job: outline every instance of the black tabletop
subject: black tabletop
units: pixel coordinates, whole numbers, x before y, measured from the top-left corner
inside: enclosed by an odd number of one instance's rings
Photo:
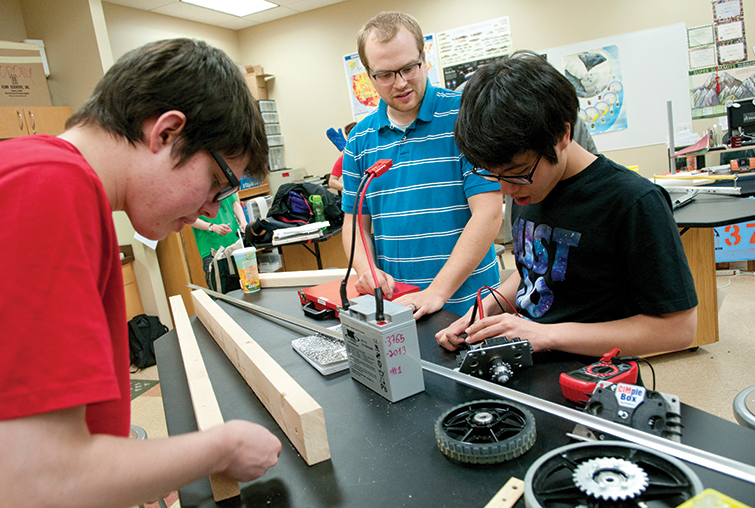
[[[263,425],[279,437],[284,446],[278,464],[259,480],[241,485],[242,497],[223,502],[223,506],[317,507],[484,506],[512,475],[523,480],[530,465],[543,454],[572,442],[565,434],[574,430],[574,424],[556,416],[533,409],[538,433],[533,448],[517,459],[492,466],[466,466],[448,460],[438,449],[434,432],[435,422],[446,410],[467,401],[495,398],[488,394],[424,371],[425,391],[393,404],[350,377],[348,370],[324,377],[292,349],[290,341],[311,332],[296,331],[219,301],[223,307],[323,408],[332,459],[309,467],[196,317],[191,320],[224,419],[246,419]],[[754,431],[682,404],[683,443],[750,464],[755,464],[755,436]],[[175,331],[171,331],[154,343],[169,434],[174,435],[197,430]],[[507,387],[573,407],[561,394],[558,379],[560,372],[570,371],[595,360],[558,353],[536,353],[534,366],[516,371]],[[417,323],[422,359],[455,368],[455,354],[444,351],[435,344],[434,333],[457,318],[444,310]],[[755,499],[755,485],[700,467],[689,465],[705,486],[745,502]],[[307,321],[295,289],[266,289],[254,295],[230,294]],[[183,508],[215,506],[208,479],[202,479],[180,490],[180,500]],[[331,326],[338,323],[325,321],[317,324]],[[525,507],[523,498],[515,506]]]
[[[755,199],[717,194],[705,194],[701,193],[696,195],[694,201],[675,211],[673,215],[679,227],[717,227],[755,219]],[[684,195],[680,193],[670,193],[672,201]]]

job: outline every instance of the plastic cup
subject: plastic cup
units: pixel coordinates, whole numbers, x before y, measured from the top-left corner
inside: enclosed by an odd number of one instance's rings
[[[234,251],[233,255],[240,281],[241,287],[245,293],[252,293],[260,290],[260,282],[255,247],[249,247]]]

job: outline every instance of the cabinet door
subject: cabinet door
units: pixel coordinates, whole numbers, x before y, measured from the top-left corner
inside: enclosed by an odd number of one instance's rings
[[[11,138],[22,136],[28,134],[26,123],[26,119],[24,115],[24,108],[18,107],[0,107],[0,139]]]
[[[29,134],[44,134],[57,135],[61,133],[65,130],[65,122],[72,114],[72,107],[29,107],[25,109],[26,121]]]

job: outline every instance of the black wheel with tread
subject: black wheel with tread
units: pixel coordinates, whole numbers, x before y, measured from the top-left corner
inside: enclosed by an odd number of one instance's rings
[[[442,453],[454,461],[470,464],[494,464],[510,460],[520,456],[529,450],[534,444],[536,437],[536,429],[535,418],[531,412],[518,404],[502,400],[481,400],[470,402],[453,407],[445,413],[436,421],[435,432],[437,443]]]

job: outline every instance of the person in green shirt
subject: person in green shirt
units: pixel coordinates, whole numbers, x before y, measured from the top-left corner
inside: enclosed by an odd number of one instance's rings
[[[215,218],[209,218],[205,216],[201,216],[192,224],[193,232],[200,255],[203,261],[203,267],[208,287],[212,287],[210,273],[213,257],[213,250],[217,251],[222,247],[228,247],[238,241],[239,237],[237,232],[246,230],[247,221],[237,194],[233,194],[220,202],[218,213]],[[238,278],[226,278],[225,292],[236,289],[240,289]]]

